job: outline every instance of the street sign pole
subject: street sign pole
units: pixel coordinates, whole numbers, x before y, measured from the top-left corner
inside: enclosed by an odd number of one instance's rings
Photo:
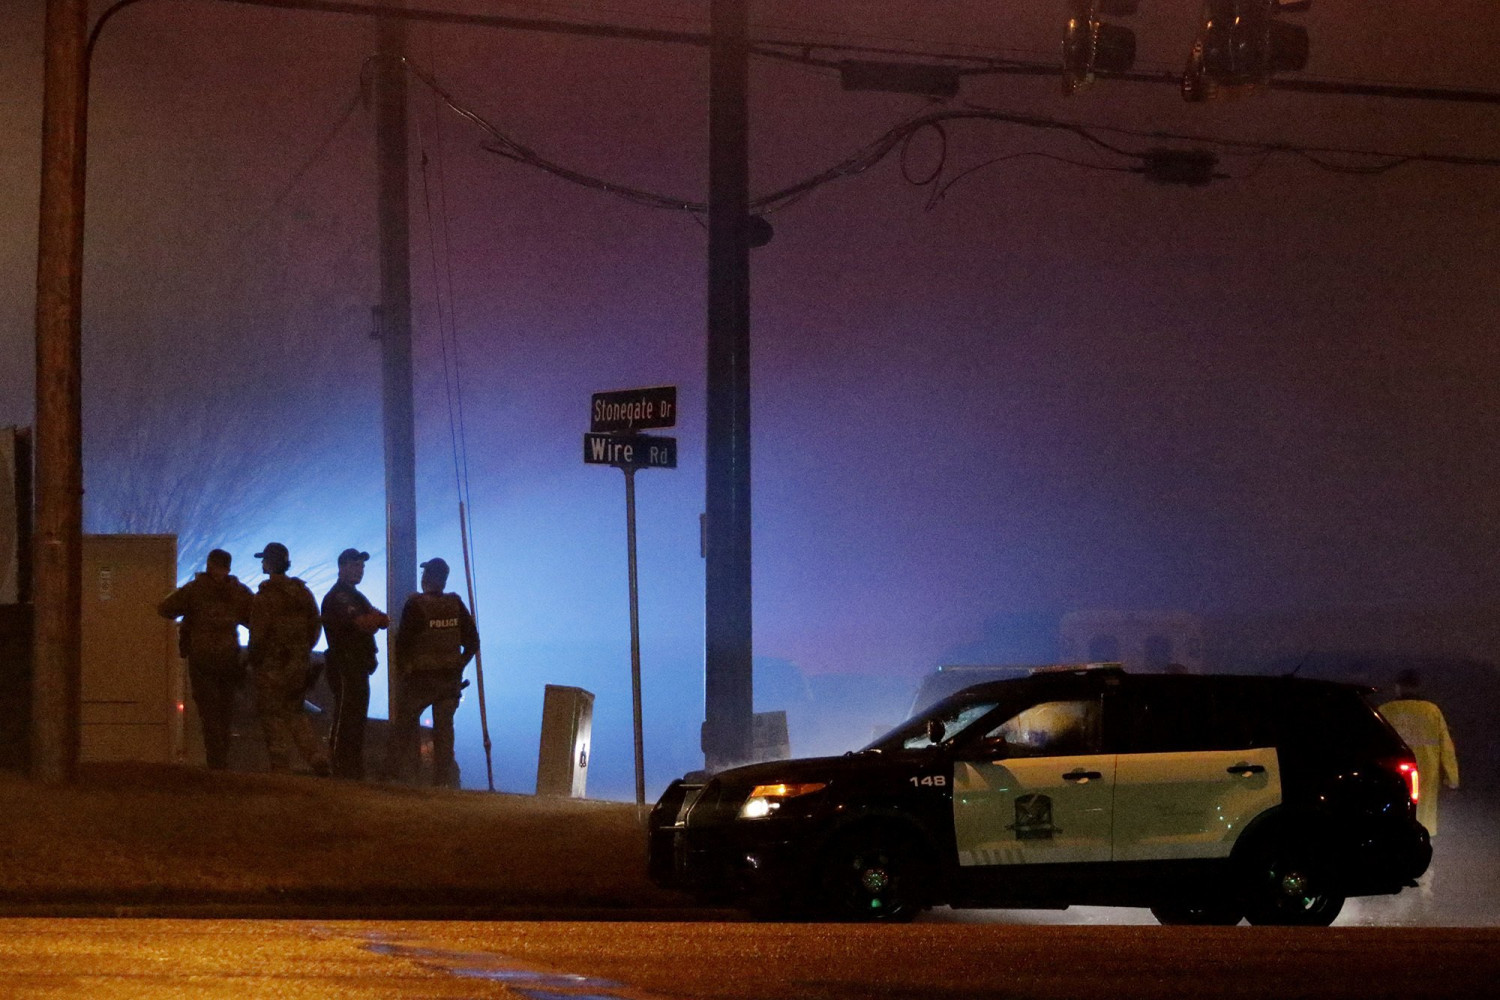
[[[594,393],[590,405],[590,430],[583,438],[584,463],[619,467],[625,478],[631,671],[636,800],[638,811],[645,807],[643,728],[635,487],[635,472],[642,468],[676,468],[676,438],[637,433],[643,429],[673,427],[676,421],[676,386],[659,386]]]
[[[622,466],[626,491],[627,540],[632,696],[636,801],[638,809],[645,805],[645,797],[639,625],[635,491],[634,477],[636,469],[631,466]]]

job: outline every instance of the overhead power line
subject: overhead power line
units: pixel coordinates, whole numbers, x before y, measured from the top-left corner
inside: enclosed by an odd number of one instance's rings
[[[325,13],[511,30],[689,45],[708,47],[710,37],[705,33],[663,30],[596,23],[478,14],[414,7],[391,7],[345,0],[204,0],[209,2],[287,10],[300,10]],[[87,46],[90,58],[103,28],[118,13],[146,0],[118,0],[100,14],[91,31]]]
[[[361,103],[363,94],[357,91],[348,99],[323,137],[307,155],[256,219],[246,228],[247,232],[256,230],[274,214],[308,174],[322,159]]]
[[[1090,169],[1144,173],[1149,176],[1162,167],[1164,151],[1157,145],[1142,149],[1128,148],[1100,137],[1103,132],[1160,142],[1194,144],[1262,156],[1282,154],[1299,157],[1326,171],[1353,174],[1383,173],[1403,165],[1422,162],[1471,167],[1500,167],[1500,158],[1437,153],[1404,153],[1347,147],[1298,146],[1294,144],[1227,139],[1199,134],[1125,129],[974,106],[924,112],[899,123],[830,167],[778,190],[751,199],[751,210],[766,214],[788,207],[815,189],[839,179],[863,173],[909,143],[920,132],[931,130],[942,139],[937,164],[925,178],[913,178],[903,165],[903,176],[915,186],[932,186],[931,207],[959,180],[986,166],[1027,156],[1052,158]],[[406,61],[406,71],[436,94],[452,111],[481,130],[490,140],[483,148],[506,159],[544,171],[560,179],[648,207],[700,214],[708,212],[706,203],[628,185],[560,164],[506,133],[440,85],[431,75]],[[944,125],[962,121],[986,121],[1070,134],[1095,149],[1127,162],[1099,163],[1068,159],[1046,151],[1023,151],[996,158],[944,181],[942,175],[947,159],[948,137]]]
[[[409,74],[431,90],[452,111],[481,130],[492,142],[482,148],[502,157],[537,168],[567,181],[617,196],[648,207],[705,213],[708,207],[703,203],[650,191],[598,177],[565,166],[542,155],[501,130],[482,115],[460,101],[450,93],[431,75],[404,60],[403,65]]]
[[[711,40],[707,32],[663,29],[596,22],[503,16],[414,7],[393,8],[352,0],[203,0],[209,2],[367,17],[382,17],[441,24],[682,45],[707,48]],[[960,63],[963,75],[1013,75],[1055,77],[1061,73],[1057,63],[991,57],[971,52],[948,52],[919,47],[907,48],[767,37],[750,39],[750,52],[761,57],[837,69],[841,61],[813,55],[821,52]],[[1270,89],[1301,93],[1469,103],[1500,104],[1500,91],[1327,79],[1275,77],[1266,84]],[[1099,72],[1099,79],[1180,86],[1181,74],[1168,72]],[[117,0],[96,19],[87,43],[89,60],[105,24],[118,13],[145,0]]]
[[[930,181],[934,191],[929,207],[960,179],[985,166],[1029,155],[1048,156],[1094,169],[1150,171],[1160,161],[1157,149],[1133,151],[1110,147],[1093,135],[1108,128],[973,107],[925,113],[898,125],[834,166],[792,185],[753,200],[751,209],[769,213],[786,207],[821,185],[867,170],[923,130],[961,119],[980,119],[1072,133],[1120,157],[1135,159],[1135,165],[1097,164],[1070,160],[1040,151],[1011,154],[965,170],[960,176],[941,182],[947,147]],[[407,20],[699,46],[709,45],[706,33],[457,12],[413,7],[391,8],[348,0],[212,0],[223,3],[369,17],[397,17]],[[570,167],[544,156],[506,134],[452,96],[431,77],[407,63],[406,68],[456,113],[484,131],[494,142],[484,148],[500,156],[544,171],[561,179],[650,207],[705,215],[707,204],[620,183]],[[841,52],[963,62],[958,73],[1057,76],[1057,65],[981,58],[967,53],[947,53],[777,39],[753,40],[750,51],[763,57],[840,70],[849,61],[821,59],[814,52]],[[1247,143],[1200,136],[1151,132],[1150,138],[1234,148],[1264,156],[1282,154],[1298,156],[1323,169],[1351,173],[1380,173],[1414,161],[1466,166],[1496,166],[1494,159],[1443,154],[1400,154],[1366,150],[1320,149],[1273,143]],[[1339,81],[1275,78],[1266,84],[1274,89],[1319,93],[1500,104],[1500,92]],[[97,18],[87,43],[90,56],[106,23],[116,14],[144,0],[118,0]],[[1098,76],[1140,82],[1178,84],[1177,76],[1165,73],[1099,72]],[[1367,158],[1375,163],[1339,163],[1324,158],[1330,155]]]

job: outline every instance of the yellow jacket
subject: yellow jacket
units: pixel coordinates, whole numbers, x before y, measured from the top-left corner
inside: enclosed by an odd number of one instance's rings
[[[1415,754],[1420,784],[1417,818],[1432,836],[1438,833],[1438,793],[1440,781],[1452,789],[1459,787],[1459,773],[1454,746],[1445,720],[1439,708],[1431,702],[1419,699],[1400,699],[1382,704],[1380,711]]]

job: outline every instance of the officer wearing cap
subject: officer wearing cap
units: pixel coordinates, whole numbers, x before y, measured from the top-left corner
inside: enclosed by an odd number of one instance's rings
[[[450,568],[441,557],[422,562],[421,593],[411,595],[404,606],[396,639],[396,664],[399,682],[396,707],[393,711],[387,767],[395,778],[411,778],[418,762],[419,718],[429,705],[433,714],[433,785],[455,787],[460,783],[454,751],[454,716],[462,694],[464,669],[478,652],[479,638],[473,617],[457,594],[444,591]]]
[[[191,691],[201,724],[207,765],[211,769],[227,768],[233,708],[237,691],[244,678],[238,627],[250,624],[251,590],[230,573],[232,560],[229,552],[216,548],[208,553],[205,569],[160,602],[157,612],[165,618],[180,618],[179,653],[187,659]]]
[[[335,701],[330,751],[333,776],[361,780],[364,776],[365,725],[370,697],[370,678],[377,666],[376,632],[389,626],[389,617],[374,606],[357,588],[362,579],[369,553],[348,547],[338,555],[338,580],[326,594],[321,605],[323,625],[327,639],[327,675]]]
[[[251,603],[249,659],[254,678],[256,700],[272,772],[290,772],[290,743],[294,743],[316,775],[325,776],[331,772],[327,751],[312,728],[303,705],[312,648],[321,633],[318,603],[303,580],[286,575],[290,565],[287,546],[273,541],[255,554],[269,578],[261,583]]]

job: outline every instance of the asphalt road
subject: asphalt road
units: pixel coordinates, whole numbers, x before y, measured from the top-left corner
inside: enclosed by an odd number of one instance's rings
[[[1135,998],[1465,998],[1491,995],[1500,967],[1500,930],[1488,928],[1187,928],[927,923],[890,927],[729,923],[423,922],[71,919],[0,919],[0,995],[9,998],[279,998],[380,998],[384,1000],[519,997],[528,1000],[691,1000],[695,998],[914,998],[1060,998],[1124,1000]]]

